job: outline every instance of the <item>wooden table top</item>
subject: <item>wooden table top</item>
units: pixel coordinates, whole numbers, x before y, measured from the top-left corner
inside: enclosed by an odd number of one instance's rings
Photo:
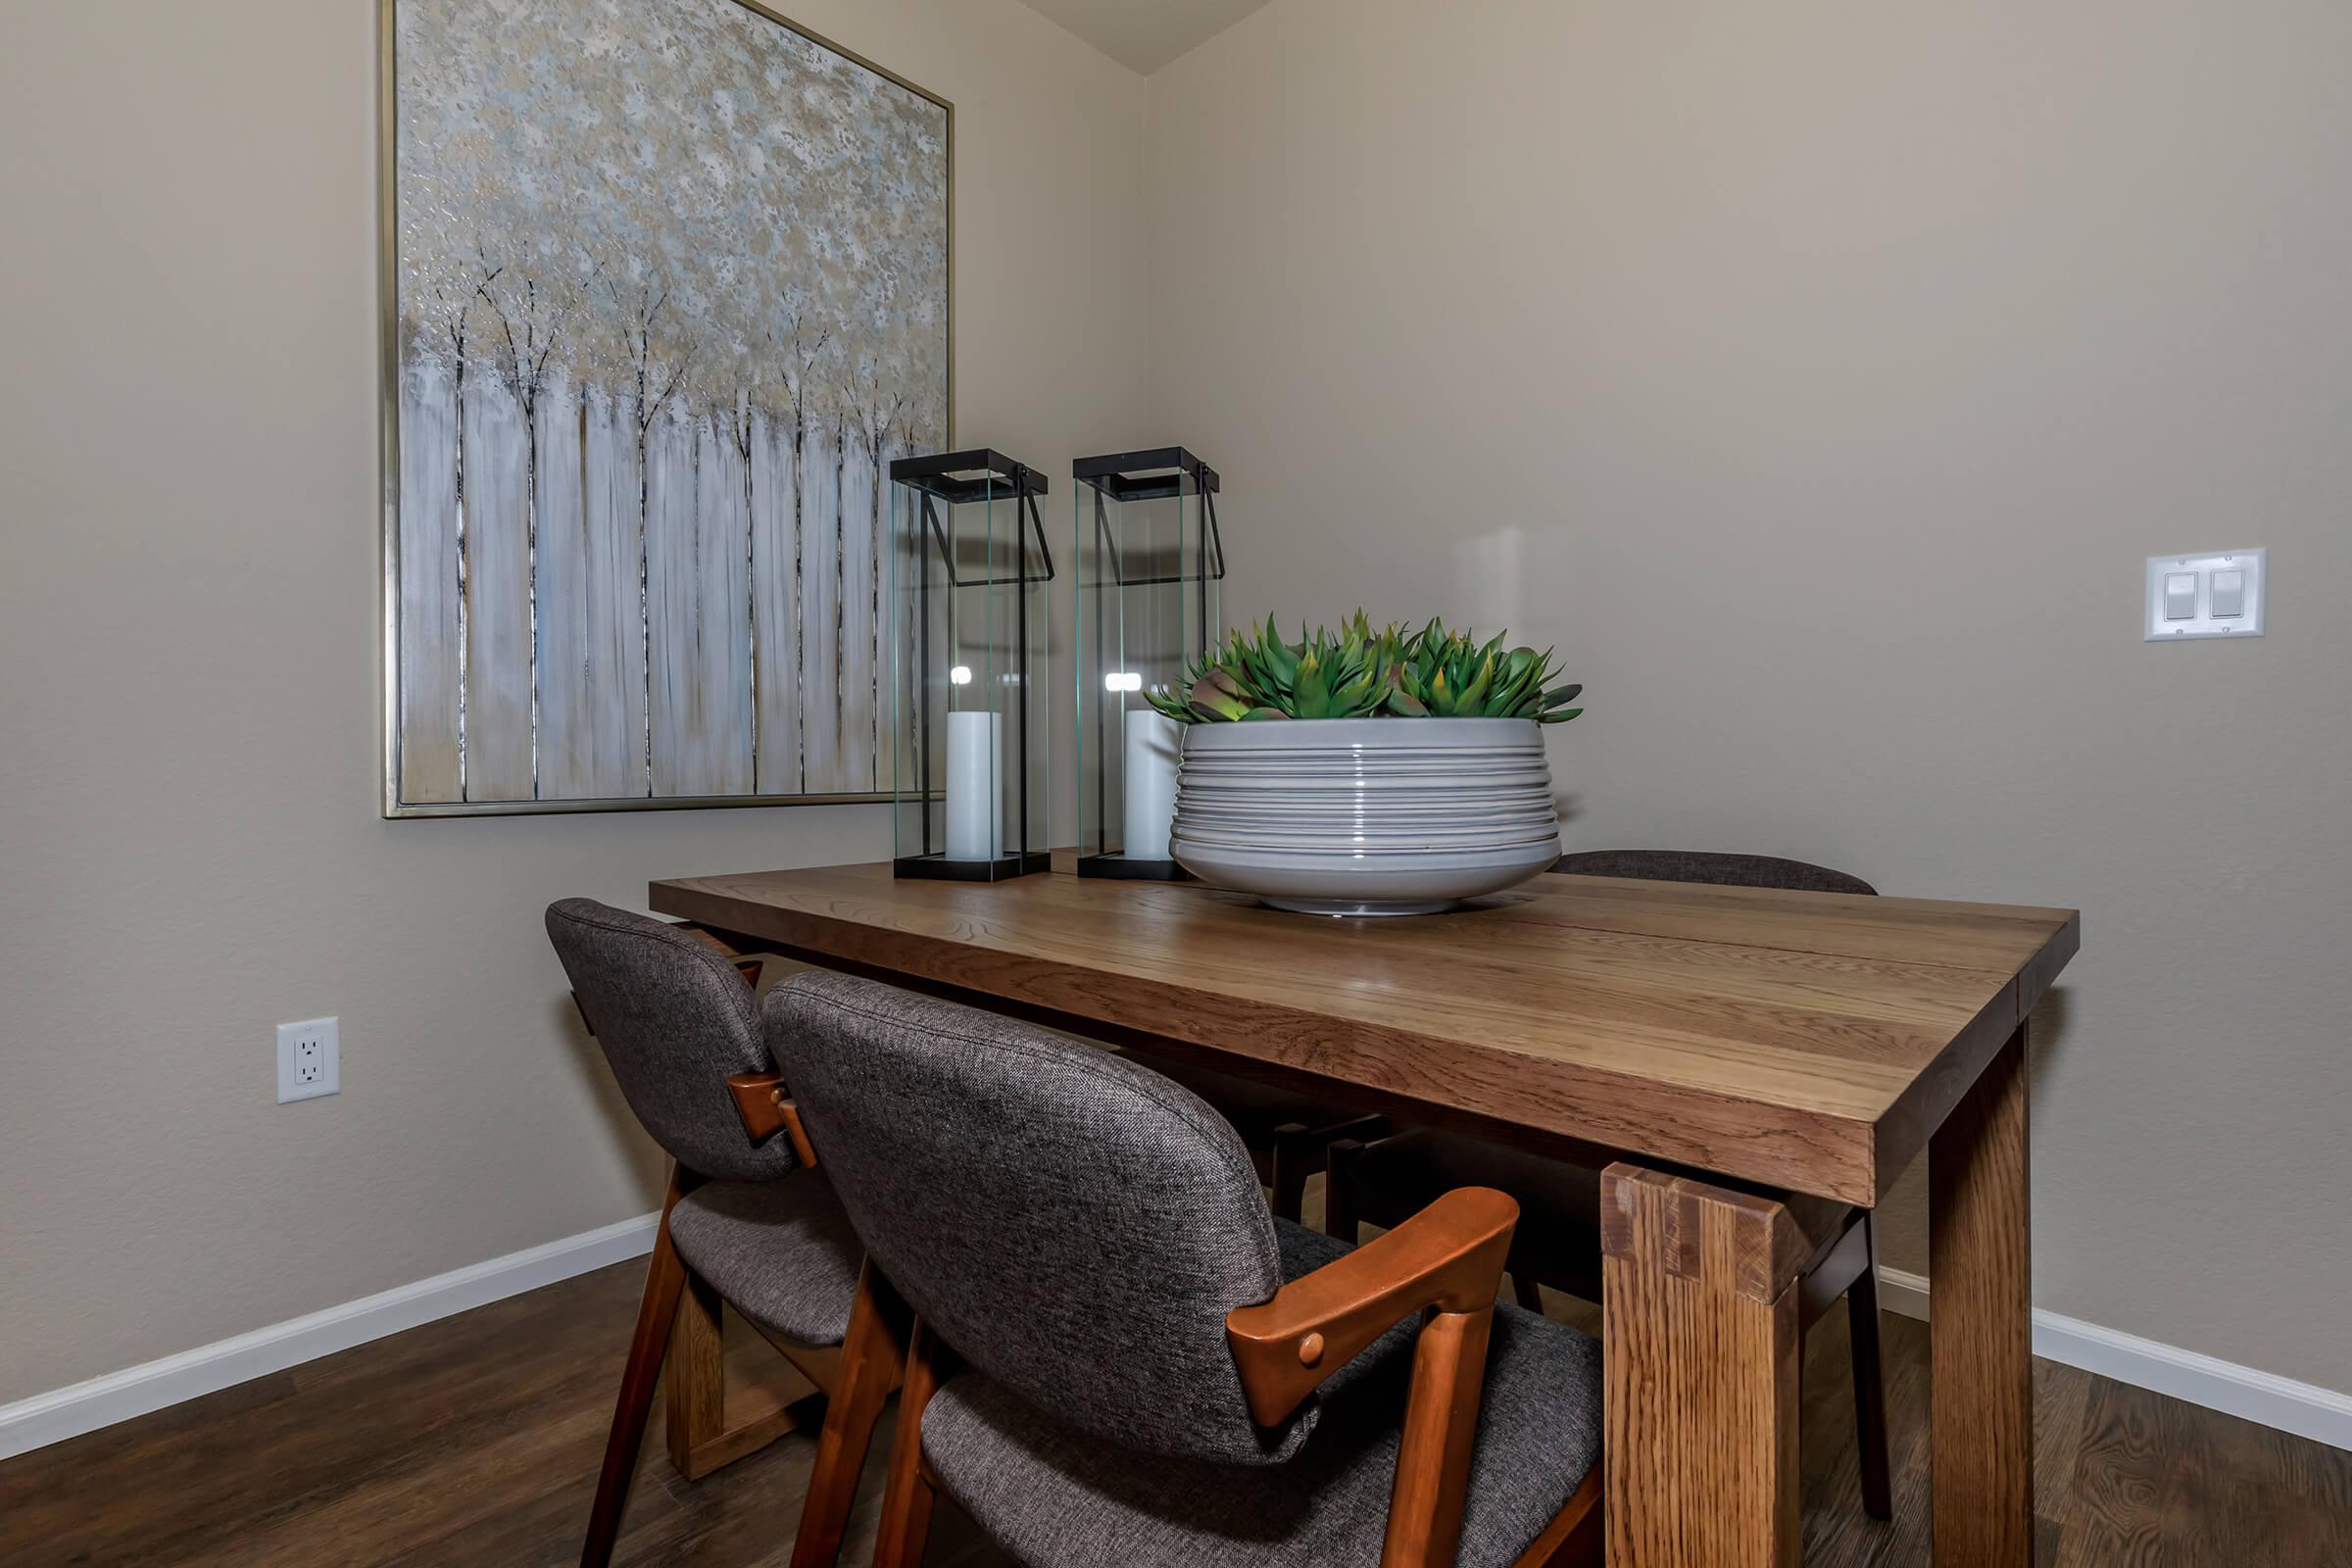
[[[1535,1143],[1567,1140],[1873,1207],[2079,948],[2079,915],[2067,910],[1547,875],[1446,915],[1341,920],[1270,910],[1249,897],[1199,886],[1039,874],[991,885],[894,878],[887,863],[659,881],[651,886],[651,906],[798,956],[1000,1004],[1112,1040],[1161,1045],[1257,1076],[1352,1087],[1365,1102]]]

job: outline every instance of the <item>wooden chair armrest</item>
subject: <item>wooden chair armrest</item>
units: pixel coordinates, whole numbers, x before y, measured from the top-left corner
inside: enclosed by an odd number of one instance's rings
[[[1514,1200],[1490,1188],[1462,1188],[1446,1193],[1394,1230],[1278,1290],[1269,1301],[1233,1310],[1227,1317],[1228,1340],[1253,1419],[1269,1427],[1291,1414],[1322,1383],[1408,1314],[1427,1308],[1455,1313],[1476,1312],[1494,1303],[1519,1211]]]
[[[802,1165],[813,1167],[817,1161],[794,1102],[787,1097],[781,1073],[768,1072],[733,1074],[726,1081],[749,1138],[756,1145],[763,1143],[781,1131],[787,1133]]]

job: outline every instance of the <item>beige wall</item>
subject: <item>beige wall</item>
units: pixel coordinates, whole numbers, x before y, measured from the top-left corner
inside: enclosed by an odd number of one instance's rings
[[[2035,1067],[2036,1298],[2043,1307],[2339,1390],[2352,1389],[2352,1231],[2344,1220],[2352,1004],[2352,508],[2351,11],[2333,0],[1743,4],[1612,0],[1280,0],[1151,79],[1156,410],[1226,473],[1238,611],[1509,619],[1590,684],[1590,714],[1552,737],[1573,846],[1658,844],[1780,853],[1848,866],[1894,893],[2080,906],[2086,947],[2052,1002]],[[2242,646],[2143,647],[2136,630],[2143,557],[2171,549],[2267,544],[2276,577],[2270,635]],[[1925,1269],[1916,1185],[1893,1207],[1892,1262]]]
[[[1008,0],[804,0],[795,15],[957,102],[958,432],[1058,465],[1080,450],[1182,438],[1228,473],[1239,610],[1502,618],[1562,648],[1592,711],[1554,739],[1575,843],[1715,844],[1847,864],[1894,892],[2080,905],[2087,933],[2036,1062],[2037,1286],[2043,1306],[2331,1387],[2352,1390],[2345,1184],[2352,917],[2348,393],[2352,18],[2336,5],[1560,5],[1547,0],[1283,0],[1152,78],[1142,84]],[[874,808],[386,824],[377,818],[373,5],[365,0],[219,0],[174,8],[0,4],[0,284],[11,309],[0,399],[0,1402],[645,1210],[653,1165],[567,1011],[535,916],[558,894],[635,900],[652,875],[878,856],[888,828]],[[2144,648],[2134,631],[2141,556],[2229,543],[2272,547],[2275,629],[2243,647]],[[324,1011],[344,1018],[344,1094],[274,1106],[270,1026]],[[1924,1267],[1915,1192],[1893,1205],[1893,1262]],[[1130,374],[1147,297],[1156,333],[1148,380]]]
[[[639,903],[652,876],[877,857],[889,849],[883,807],[385,823],[378,811],[375,11],[371,0],[232,0],[132,7],[0,4],[0,287],[8,319],[0,416],[0,1403],[635,1214],[659,1201],[651,1157],[570,1017],[538,910],[566,893]],[[1011,0],[799,0],[799,19],[956,101],[958,432],[1046,464],[1140,439],[1128,366],[1140,348],[1143,84]],[[273,1022],[325,1013],[342,1017],[343,1094],[291,1107],[273,1104]]]

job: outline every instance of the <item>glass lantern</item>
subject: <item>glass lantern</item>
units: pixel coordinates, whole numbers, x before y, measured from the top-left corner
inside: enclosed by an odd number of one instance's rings
[[[1077,671],[1076,756],[1081,875],[1156,880],[1187,879],[1168,848],[1182,727],[1151,708],[1143,695],[1149,688],[1175,684],[1187,666],[1224,635],[1220,586],[1226,570],[1215,505],[1220,486],[1216,471],[1181,446],[1086,458],[1074,464]]]
[[[1054,572],[1037,502],[1049,489],[1044,474],[990,449],[894,460],[891,466],[890,676],[893,694],[894,864],[898,876],[993,881],[1048,869],[1051,747],[1048,713],[1033,700],[1048,676],[1049,583]]]

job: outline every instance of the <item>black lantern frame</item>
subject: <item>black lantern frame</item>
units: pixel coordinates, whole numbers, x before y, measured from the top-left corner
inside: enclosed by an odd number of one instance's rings
[[[1045,473],[989,448],[898,459],[889,466],[893,491],[892,555],[894,573],[905,569],[913,581],[893,584],[893,619],[911,612],[911,626],[893,626],[894,743],[903,753],[895,777],[894,872],[900,877],[994,882],[1050,869],[1047,804],[1033,801],[1032,743],[1047,740],[1042,714],[1035,714],[1033,640],[1046,634],[1045,605],[1031,609],[1030,591],[1054,580],[1056,572],[1037,503],[1050,489]],[[934,667],[938,594],[1011,588],[1013,642],[1004,674],[1010,702],[991,691],[980,710],[1000,714],[1010,707],[1013,761],[1004,772],[1011,779],[1016,833],[1005,834],[999,816],[992,840],[1001,852],[987,858],[949,858],[946,831],[933,817],[950,785],[939,779],[950,701]],[[1010,503],[1013,514],[1007,561],[1000,561],[991,536],[977,576],[965,575],[969,561],[942,508]],[[994,763],[989,770],[998,811],[1005,803]]]
[[[1080,487],[1073,544],[1078,558],[1077,756],[1081,846],[1075,868],[1081,876],[1140,880],[1188,881],[1191,874],[1171,858],[1132,855],[1123,831],[1117,849],[1111,846],[1113,777],[1124,785],[1130,760],[1124,742],[1128,698],[1105,685],[1115,633],[1122,665],[1149,662],[1159,679],[1175,681],[1187,663],[1212,648],[1222,635],[1220,594],[1227,567],[1216,504],[1223,485],[1216,469],[1180,445],[1080,458],[1071,470]],[[1124,537],[1119,513],[1130,503],[1175,500],[1173,564],[1163,550],[1139,554],[1134,537]],[[1138,606],[1137,590],[1178,588],[1169,614],[1139,615],[1156,635],[1139,657],[1128,647],[1127,620]]]

